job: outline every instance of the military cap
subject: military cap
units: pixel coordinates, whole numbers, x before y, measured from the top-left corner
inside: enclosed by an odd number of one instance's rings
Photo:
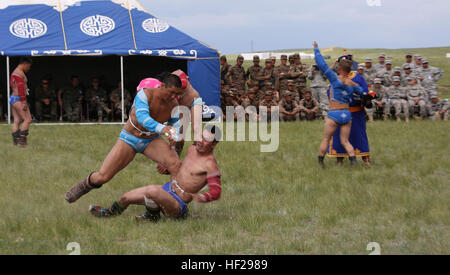
[[[386,63],[386,65],[392,65],[392,61],[391,60],[387,60]]]
[[[294,59],[294,55],[289,55],[289,60],[293,60]]]
[[[400,77],[398,76],[394,76],[393,79],[394,82],[400,82]]]
[[[227,59],[225,55],[222,55],[220,58],[220,60],[225,61],[227,61]]]
[[[411,56],[412,57],[413,56],[412,53],[408,52],[405,54],[405,57]]]
[[[254,55],[253,57],[253,61],[260,61],[260,57],[258,55]]]
[[[284,93],[284,97],[290,96],[293,97],[295,96],[295,93],[290,91],[285,91]]]
[[[431,99],[438,98],[439,98],[437,94],[432,94],[430,97]]]
[[[291,79],[287,81],[287,85],[295,85],[295,84],[294,80]]]
[[[265,63],[270,63],[268,62],[272,63],[272,59],[271,58],[267,58],[266,60],[265,58]]]
[[[276,60],[276,56],[270,56],[271,61],[272,60]]]
[[[422,64],[426,64],[429,63],[428,59],[424,58],[422,60]]]
[[[292,56],[294,56],[294,58],[300,58],[300,54],[298,53],[296,53]]]
[[[397,72],[401,72],[401,67],[397,66],[394,68],[394,72],[399,71]]]
[[[408,82],[416,78],[414,77],[412,77],[408,76],[407,78],[406,76],[406,81],[408,81]]]
[[[379,56],[379,58],[385,58],[386,57],[385,53],[380,53]]]
[[[414,59],[422,59],[422,57],[421,56],[416,54],[415,56],[414,54]]]
[[[243,62],[244,58],[242,55],[241,56],[240,54],[237,58],[237,60],[242,60]]]
[[[382,83],[382,79],[378,78],[375,78],[374,81],[375,85],[377,83],[381,84]]]
[[[287,60],[287,55],[281,55],[280,59],[283,60]]]
[[[361,69],[363,69],[364,71],[365,67],[363,64],[359,64],[358,66],[358,70]]]
[[[366,58],[365,61],[367,63],[372,63],[372,59],[370,58]]]
[[[256,91],[252,89],[248,89],[247,93],[256,93]]]
[[[404,70],[411,69],[410,65],[408,64],[404,64],[403,67]]]

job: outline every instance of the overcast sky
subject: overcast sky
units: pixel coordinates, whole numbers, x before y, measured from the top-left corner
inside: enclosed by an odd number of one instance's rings
[[[267,50],[305,48],[310,48],[313,40],[318,40],[320,47],[339,46],[350,48],[407,48],[445,46],[450,46],[450,0],[444,0],[289,0],[261,0],[257,1],[239,0],[218,1],[214,0],[139,0],[144,7],[154,15],[182,31],[216,48],[224,54],[246,52],[251,51],[251,41],[253,41],[253,50]]]

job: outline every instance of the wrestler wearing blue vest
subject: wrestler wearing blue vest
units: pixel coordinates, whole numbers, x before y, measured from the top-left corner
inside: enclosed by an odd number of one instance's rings
[[[362,157],[366,167],[370,165],[370,155],[369,144],[366,129],[366,123],[364,107],[368,101],[366,97],[358,94],[353,94],[349,105],[352,118],[352,123],[350,132],[349,141],[355,149],[355,155]],[[337,157],[338,163],[342,165],[343,157],[349,156],[345,149],[340,142],[339,138],[340,134],[340,126],[331,139],[327,152],[329,157]],[[348,76],[351,80],[359,85],[365,93],[369,94],[369,88],[364,78],[360,75],[352,71]],[[338,59],[344,59],[348,57],[343,56]],[[330,88],[327,93],[330,94]]]

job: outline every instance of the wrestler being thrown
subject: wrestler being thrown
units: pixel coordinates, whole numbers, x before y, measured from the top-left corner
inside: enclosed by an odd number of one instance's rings
[[[162,209],[163,214],[171,218],[185,218],[187,214],[187,205],[193,200],[199,203],[204,203],[214,201],[219,199],[221,194],[221,175],[215,158],[213,153],[214,149],[221,138],[221,133],[219,127],[212,125],[207,125],[203,131],[201,141],[196,141],[187,150],[187,154],[175,179],[163,185],[151,185],[135,189],[128,192],[123,195],[108,208],[91,205],[90,210],[91,214],[97,217],[108,217],[120,215],[130,204],[141,205],[145,205],[147,211],[143,214],[135,216],[137,220],[159,221],[160,217],[160,212]],[[208,184],[208,192],[201,194],[196,194]]]

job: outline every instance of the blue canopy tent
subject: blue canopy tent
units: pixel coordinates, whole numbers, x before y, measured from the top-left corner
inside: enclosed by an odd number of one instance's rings
[[[220,106],[220,78],[219,51],[185,34],[149,13],[135,0],[94,1],[90,0],[79,1],[71,0],[1,0],[0,7],[0,55],[6,56],[7,72],[8,98],[10,96],[9,73],[9,57],[14,56],[91,56],[120,55],[121,77],[123,81],[123,56],[156,56],[171,59],[185,60],[187,64],[187,71],[193,87],[198,90],[206,105],[215,106]],[[8,106],[8,121],[10,116],[10,111]],[[122,82],[122,97],[124,87]]]

